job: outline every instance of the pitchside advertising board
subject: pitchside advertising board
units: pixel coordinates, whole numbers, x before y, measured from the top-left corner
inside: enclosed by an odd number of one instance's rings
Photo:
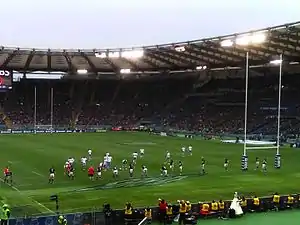
[[[0,91],[4,91],[12,89],[12,82],[13,72],[8,70],[0,70]]]

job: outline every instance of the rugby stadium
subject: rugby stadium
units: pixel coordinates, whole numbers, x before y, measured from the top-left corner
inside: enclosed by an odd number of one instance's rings
[[[159,197],[175,204],[180,198],[193,202],[231,199],[234,191],[247,197],[272,195],[275,191],[284,194],[298,194],[299,187],[300,166],[298,162],[300,155],[299,147],[300,119],[299,115],[300,21],[248,32],[176,43],[120,49],[29,49],[0,47],[0,74],[1,102],[0,107],[1,143],[0,160],[1,168],[9,167],[12,172],[12,184],[1,183],[0,195],[2,203],[8,204],[14,217],[46,215],[56,214],[56,203],[50,200],[50,196],[58,196],[58,209],[60,213],[84,212],[101,209],[103,204],[108,203],[115,209],[122,209],[127,201],[135,207],[155,206]],[[90,180],[87,171],[82,170],[80,159],[87,156],[89,148],[93,153],[86,167],[99,166],[107,152],[112,156],[112,166],[119,170],[118,177],[114,177],[111,168],[104,170],[100,179]],[[247,143],[256,148],[249,148],[247,155],[247,171],[241,171],[241,158],[245,149],[239,140],[245,140],[245,93],[247,93]],[[122,166],[122,160],[131,160],[134,152],[138,153],[144,148],[144,155],[136,160],[132,178]],[[75,179],[70,179],[64,172],[64,163],[70,158],[75,158]],[[49,168],[55,168],[55,180],[53,184],[48,184]],[[174,169],[170,169],[165,155],[169,152],[174,163]],[[257,159],[268,164],[265,169],[256,168]],[[274,159],[280,150],[280,165],[274,166]],[[148,177],[142,177],[142,165],[148,168]],[[162,166],[168,167],[168,176],[161,176]],[[202,174],[202,158],[205,158],[205,174]],[[182,152],[182,147],[187,148],[192,147],[191,152]],[[274,144],[279,146],[278,137],[280,137],[280,149],[274,148]],[[182,173],[178,167],[180,161],[183,165]],[[249,81],[245,86],[245,73]],[[226,160],[229,167],[223,168]],[[278,107],[279,88],[281,93]]]

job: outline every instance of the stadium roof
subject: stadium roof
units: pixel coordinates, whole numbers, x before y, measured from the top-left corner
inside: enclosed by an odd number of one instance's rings
[[[107,73],[111,74],[128,73],[156,73],[166,71],[191,71],[208,69],[213,70],[228,68],[243,67],[245,64],[245,55],[249,51],[249,64],[263,67],[269,62],[271,58],[282,54],[285,61],[292,65],[300,63],[300,21],[294,23],[286,24],[274,27],[242,33],[177,43],[148,46],[137,48],[111,49],[32,49],[0,47],[0,69],[13,70],[22,73],[30,73],[35,71],[54,72],[63,72],[69,74],[85,73],[90,74],[103,74]],[[267,38],[263,43],[258,43],[259,41],[255,40],[251,43],[250,37],[256,35],[263,35]]]

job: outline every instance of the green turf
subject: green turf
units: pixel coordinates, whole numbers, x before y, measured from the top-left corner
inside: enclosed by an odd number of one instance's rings
[[[54,203],[49,200],[49,195],[58,194],[60,199],[60,210],[64,212],[86,211],[92,209],[101,208],[104,202],[110,202],[113,208],[123,208],[125,201],[131,201],[134,207],[151,205],[155,205],[159,197],[163,198],[174,203],[177,199],[187,199],[193,202],[216,199],[231,199],[233,191],[238,191],[248,196],[254,193],[261,196],[271,194],[276,191],[283,193],[297,193],[299,186],[300,166],[298,162],[300,157],[300,150],[288,148],[281,148],[282,158],[282,170],[273,169],[275,149],[263,150],[250,150],[249,155],[249,171],[245,173],[240,171],[240,161],[243,145],[225,144],[215,141],[194,140],[181,138],[153,136],[146,133],[118,133],[109,132],[107,133],[63,134],[14,135],[1,135],[0,140],[0,164],[2,168],[9,163],[14,173],[14,188],[2,184],[0,191],[1,201],[10,204],[14,215],[49,214],[55,208]],[[122,172],[118,181],[113,180],[111,172],[105,172],[102,181],[89,181],[86,172],[82,172],[77,166],[75,181],[70,181],[63,175],[63,164],[68,157],[73,155],[79,163],[80,157],[86,154],[88,148],[93,148],[93,157],[92,164],[97,165],[103,158],[104,152],[110,152],[113,157],[113,162],[120,165],[121,160],[130,157],[132,152],[141,148],[145,148],[145,157],[138,161],[136,176],[133,180],[129,180],[127,171]],[[176,161],[183,160],[184,166],[184,174],[180,178],[176,171],[173,177],[169,177],[162,181],[160,177],[160,167],[164,160],[165,150],[169,150]],[[267,176],[253,169],[256,155],[261,158],[267,157],[269,162]],[[53,186],[47,183],[48,169],[52,165],[57,169],[56,182]],[[206,158],[208,175],[198,176],[201,155]],[[180,148],[184,145],[193,145],[193,156],[181,157]],[[147,164],[150,178],[140,181],[140,164]],[[230,161],[230,172],[225,172],[223,168],[223,161],[226,156]]]

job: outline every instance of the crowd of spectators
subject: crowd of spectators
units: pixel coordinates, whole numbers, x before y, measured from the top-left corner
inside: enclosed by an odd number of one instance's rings
[[[30,126],[34,125],[35,86],[36,88],[36,123],[42,125],[51,125],[51,119],[54,126],[98,126],[109,125],[130,127],[145,123],[163,127],[197,131],[208,133],[237,133],[242,132],[244,124],[245,80],[241,78],[218,79],[212,78],[202,83],[195,78],[188,77],[184,78],[176,78],[126,81],[104,80],[23,80],[13,85],[13,90],[1,94],[1,118],[9,118],[12,127]],[[248,132],[269,134],[276,132],[277,124],[278,82],[276,76],[254,77],[250,79],[249,86],[248,111]],[[283,77],[282,99],[281,108],[282,119],[281,128],[288,133],[299,133],[300,129],[299,105],[298,100],[300,79],[293,75]],[[2,121],[2,123],[8,126],[8,122]],[[51,104],[53,104],[53,112],[51,113]],[[53,87],[53,99],[51,92]]]

